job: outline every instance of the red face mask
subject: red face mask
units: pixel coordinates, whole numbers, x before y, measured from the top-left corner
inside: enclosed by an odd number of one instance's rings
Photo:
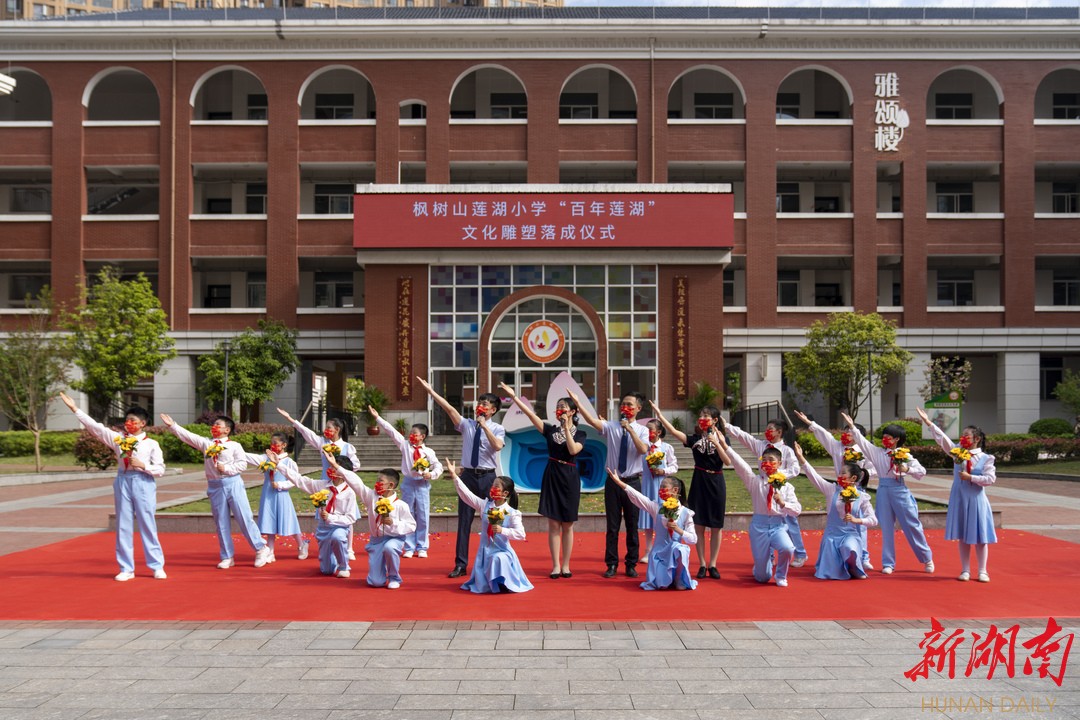
[[[620,406],[620,413],[624,418],[629,419],[633,417],[635,413],[634,407],[630,405],[625,404]]]
[[[659,488],[658,495],[661,500],[666,500],[670,498],[678,498],[678,493],[677,489],[669,486]]]
[[[489,498],[496,504],[500,504],[504,501],[505,497],[501,489],[493,486],[489,492]]]
[[[767,475],[771,475],[775,473],[780,465],[775,461],[762,461],[760,465],[762,471]]]
[[[699,418],[697,422],[698,429],[704,432],[708,431],[712,426],[712,421],[707,418]]]
[[[475,415],[477,418],[482,417],[486,417],[487,413],[485,408],[478,405],[475,409]]]
[[[771,443],[774,443],[781,439],[782,433],[776,428],[769,427],[765,429],[764,435],[766,440]]]
[[[336,483],[342,480],[342,475],[332,467],[328,467],[326,473],[328,478],[331,482]]]
[[[974,446],[974,442],[972,438],[968,435],[962,435],[959,439],[959,446],[964,449],[970,449]]]
[[[280,454],[284,453],[286,446],[281,444],[274,443],[270,445],[269,450],[275,454]]]
[[[211,434],[213,438],[217,439],[228,436],[228,428],[216,425],[212,425],[211,428]]]
[[[847,432],[843,432],[840,439],[842,444],[846,446],[852,446],[854,443],[854,439],[852,435]]]
[[[555,415],[556,419],[561,421],[569,412],[566,408],[556,408]]]
[[[375,492],[379,495],[383,495],[390,491],[394,489],[394,486],[390,483],[382,481],[377,481],[374,485]]]
[[[423,442],[424,438],[420,434],[416,433],[411,433],[409,437],[409,441],[412,446],[420,446]]]
[[[335,440],[336,431],[333,429],[328,427],[323,430],[323,437],[328,440],[332,441]]]
[[[136,420],[126,420],[124,424],[125,431],[130,435],[136,435],[140,433],[142,429],[141,423]]]
[[[854,484],[849,477],[837,477],[837,483],[839,487],[844,488],[848,487]]]
[[[891,449],[895,448],[897,444],[897,439],[890,435],[883,435],[882,440],[882,445],[887,449]]]
[[[660,439],[659,432],[652,430],[650,430],[648,435],[650,443],[656,443]]]

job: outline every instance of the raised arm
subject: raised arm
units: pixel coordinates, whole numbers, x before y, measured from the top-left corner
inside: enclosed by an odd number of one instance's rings
[[[64,403],[75,415],[77,419],[88,431],[115,451],[119,451],[119,448],[115,441],[118,433],[110,428],[96,421],[78,408],[72,399],[62,392],[58,395]]]
[[[574,392],[568,391],[568,395],[578,407],[579,416],[588,424],[598,431],[603,433],[603,421],[597,416],[592,414],[580,401]]]
[[[831,500],[831,496],[835,491],[835,486],[824,480],[816,470],[810,464],[803,454],[801,447],[797,442],[794,447],[794,452],[799,462],[807,477],[825,496],[827,502]]]
[[[279,462],[278,468],[288,481],[301,490],[309,494],[314,494],[326,486],[321,480],[317,481],[301,475],[298,468],[295,464]]]
[[[750,450],[760,455],[761,453],[763,442],[756,438],[751,434],[732,424],[728,423],[726,427],[729,434],[741,442],[746,447]]]
[[[293,426],[307,444],[320,449],[324,440],[312,430],[303,425],[300,421],[294,418],[286,411],[281,408],[277,408],[278,413],[282,415]]]
[[[543,432],[544,428],[544,423],[535,412],[530,405],[520,398],[512,388],[507,383],[501,383],[497,386],[510,397],[514,403],[526,416],[538,431]]]
[[[656,518],[659,512],[659,504],[641,493],[628,484],[624,488],[631,502],[643,511]]]
[[[369,412],[376,420],[377,425],[391,438],[400,451],[404,452],[410,449],[409,443],[403,435],[392,425],[378,414],[374,409],[369,406]]]
[[[447,459],[445,466],[455,485],[457,493],[461,500],[478,512],[483,510],[485,504],[485,500],[472,493],[459,477],[459,468],[451,461]]]
[[[179,425],[169,415],[162,413],[160,417],[170,431],[185,443],[203,453],[212,444],[211,440],[194,434]]]
[[[737,453],[730,450],[722,436],[720,436],[720,443],[718,446],[718,450],[724,451],[728,459],[746,488],[751,492],[752,485],[756,484],[757,478],[755,470],[749,466],[743,458]]]
[[[805,423],[810,431],[814,436],[822,445],[830,456],[835,460],[842,455],[844,449],[842,443],[834,437],[829,431],[819,424],[812,420],[803,413],[799,411],[793,412],[801,421]]]
[[[681,431],[676,429],[667,419],[653,401],[649,399],[648,403],[652,411],[655,418],[661,422],[668,434],[684,445],[687,443],[687,435]]]
[[[456,427],[460,424],[462,417],[459,411],[451,405],[425,380],[417,376],[417,379],[425,390],[442,409],[446,412],[450,419],[452,426]]]
[[[922,408],[917,407],[916,411],[922,421],[931,431],[935,440],[944,452],[948,454],[956,445],[939,426],[933,423]]]

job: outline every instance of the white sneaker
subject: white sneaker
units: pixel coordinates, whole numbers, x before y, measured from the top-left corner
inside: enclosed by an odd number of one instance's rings
[[[269,562],[270,562],[273,555],[268,546],[264,546],[264,547],[256,551],[256,554],[254,562],[254,567],[259,568],[264,566]]]
[[[427,558],[429,553],[425,550],[419,550],[417,553],[417,557],[420,558]]]
[[[894,572],[894,568],[890,566],[885,566],[881,569],[882,574],[890,575]]]
[[[389,581],[387,585],[388,589],[392,590],[400,588],[401,584],[399,581]]]
[[[355,560],[356,558],[354,550],[350,547],[347,554],[349,560]]]
[[[336,577],[345,579],[350,577],[351,573],[349,569],[344,569],[346,570],[341,570],[336,573]]]
[[[267,559],[267,565],[276,561],[276,559],[275,555],[273,551],[271,551]]]
[[[869,560],[865,562],[864,563],[864,569],[871,570],[875,568]]]
[[[933,574],[935,571],[935,566],[932,560],[924,564],[924,569],[926,573]]]
[[[235,563],[234,559],[230,557],[223,560],[218,563],[217,566],[220,569],[227,569],[233,567]]]
[[[298,560],[304,560],[308,558],[310,541],[306,540],[302,540],[298,548]]]
[[[958,576],[957,580],[963,582],[968,582],[970,579],[970,572],[964,571]]]
[[[410,550],[403,552],[403,557],[406,558],[411,558],[414,556],[414,552]]]
[[[166,579],[167,575],[163,568],[158,568],[160,569],[155,570],[153,575],[154,579]]]
[[[798,568],[804,566],[807,558],[803,557],[804,558],[797,558],[793,559],[791,563],[791,567]]]
[[[981,583],[990,583],[990,576],[984,572],[980,572],[977,579]]]
[[[776,585],[779,587],[787,587],[788,583],[787,579],[776,579]]]
[[[122,571],[116,575],[114,579],[119,582],[125,582],[131,580],[135,578],[135,573],[133,572]]]

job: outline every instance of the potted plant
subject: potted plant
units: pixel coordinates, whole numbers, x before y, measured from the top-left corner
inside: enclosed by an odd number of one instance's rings
[[[360,411],[364,418],[368,435],[378,435],[380,431],[375,417],[368,412],[368,407],[372,408],[381,415],[385,409],[391,404],[390,398],[378,387],[371,384],[365,384],[360,392],[361,400],[361,404]]]

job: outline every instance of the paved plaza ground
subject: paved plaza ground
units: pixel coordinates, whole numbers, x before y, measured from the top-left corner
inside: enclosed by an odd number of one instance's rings
[[[682,622],[679,595],[672,592],[670,616],[648,623],[517,623],[506,617],[462,618],[460,622],[367,623],[343,606],[341,623],[259,622],[259,606],[275,599],[252,594],[250,623],[0,621],[0,720],[39,718],[283,719],[364,718],[575,720],[750,718],[966,718],[974,716],[1080,718],[1080,655],[1069,659],[1064,644],[1048,656],[1048,674],[1059,673],[1062,656],[1068,659],[1061,686],[1026,662],[1036,650],[1022,645],[1046,629],[1047,617],[987,620],[941,619],[945,633],[932,642],[959,638],[952,677],[947,666],[915,681],[904,676],[924,660],[920,644],[930,630],[930,618],[893,621],[861,621],[855,582],[850,605],[836,608],[836,621],[709,623]],[[109,480],[101,479],[0,487],[0,556],[104,530],[112,506]],[[1080,543],[1080,483],[1003,477],[990,491],[995,509],[1003,510],[1003,526]],[[993,669],[979,662],[965,678],[972,647],[994,624],[1003,633],[1018,625],[1012,679],[1003,660]],[[165,477],[158,498],[165,503],[203,491],[200,475]],[[946,495],[949,478],[931,476],[913,490],[926,497]],[[1080,627],[1080,619],[1058,617],[1062,643]],[[63,574],[64,567],[43,567],[41,572]],[[1062,597],[1080,590],[1063,584]]]

